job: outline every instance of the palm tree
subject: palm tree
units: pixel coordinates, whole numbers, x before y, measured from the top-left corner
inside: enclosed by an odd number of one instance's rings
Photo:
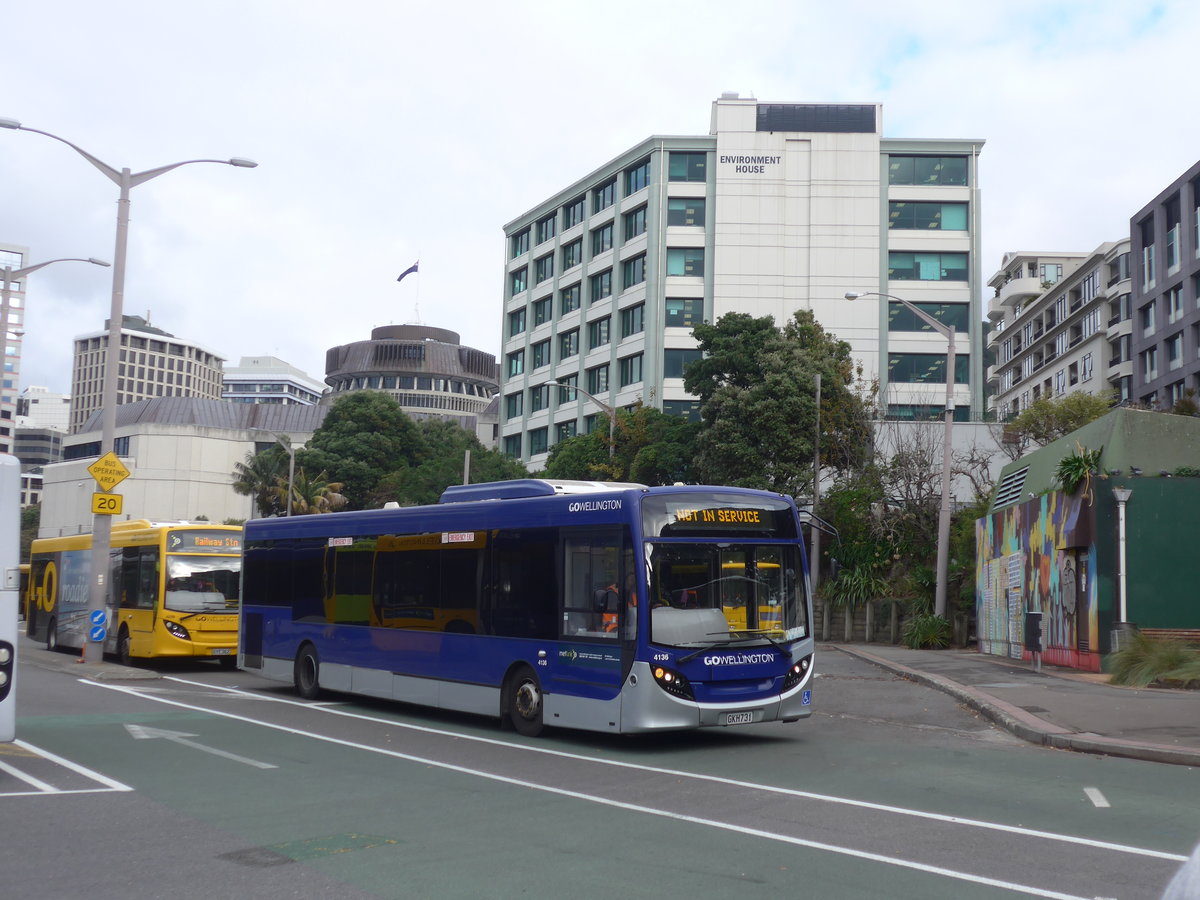
[[[267,516],[280,514],[283,510],[281,499],[276,490],[278,480],[281,476],[285,478],[287,472],[286,457],[279,448],[270,447],[256,454],[248,451],[244,462],[235,463],[233,474],[233,490],[239,494],[253,497],[258,515]]]
[[[295,472],[292,485],[291,508],[291,515],[315,514],[335,511],[346,505],[348,499],[339,492],[344,488],[342,483],[328,481],[328,474],[324,471],[312,478],[308,477],[302,467]],[[274,490],[278,503],[282,506],[287,503],[288,486],[286,476],[278,476]]]

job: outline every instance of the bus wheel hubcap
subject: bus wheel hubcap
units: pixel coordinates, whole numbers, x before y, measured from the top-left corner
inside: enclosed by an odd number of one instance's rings
[[[536,717],[540,702],[540,696],[536,686],[529,682],[524,682],[518,687],[516,695],[516,708],[522,717],[529,719]]]

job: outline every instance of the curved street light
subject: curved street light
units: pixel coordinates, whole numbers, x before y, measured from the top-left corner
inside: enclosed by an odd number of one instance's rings
[[[49,132],[24,126],[17,120],[0,117],[0,128],[25,131],[43,135],[66,145],[74,150],[119,187],[116,241],[114,255],[112,296],[102,398],[100,457],[113,450],[116,421],[118,359],[123,316],[123,301],[129,217],[129,195],[132,188],[184,165],[203,163],[223,164],[251,169],[258,165],[255,161],[243,158],[186,160],[135,173],[128,168],[116,169],[70,141]],[[111,516],[97,514],[94,519],[92,565],[88,608],[90,614],[104,611],[105,588],[104,584],[111,541]],[[103,642],[89,639],[85,644],[85,661],[98,664],[103,658]]]
[[[594,403],[601,408],[608,418],[609,424],[609,435],[608,440],[610,461],[613,457],[615,449],[615,428],[616,412],[614,408],[587,391],[572,384],[564,383],[561,379],[556,379],[555,384],[562,390],[575,391],[587,397]]]
[[[2,272],[2,287],[0,287],[0,344],[4,348],[0,352],[0,357],[7,359],[11,302],[12,284],[43,267],[59,262],[74,261],[85,262],[106,267],[111,266],[109,262],[94,258],[59,258],[16,269],[4,265]],[[6,452],[12,448],[6,442],[0,446],[0,451]]]
[[[911,302],[895,295],[879,292],[852,292],[845,293],[845,300],[851,300],[873,296],[897,301],[937,332],[947,338],[948,344],[946,371],[946,391],[943,448],[943,468],[937,544],[937,564],[934,613],[945,618],[947,608],[947,597],[949,542],[951,511],[950,497],[952,477],[952,432],[955,408],[954,395],[954,385],[956,357],[956,329],[939,321]]]

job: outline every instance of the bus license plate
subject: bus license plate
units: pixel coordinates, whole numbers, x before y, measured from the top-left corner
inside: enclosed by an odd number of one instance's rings
[[[212,655],[217,656],[221,656],[232,655],[233,651],[231,648],[216,648],[212,650]]]
[[[728,725],[747,724],[753,722],[753,713],[748,710],[743,712],[733,712],[727,714],[725,724]]]

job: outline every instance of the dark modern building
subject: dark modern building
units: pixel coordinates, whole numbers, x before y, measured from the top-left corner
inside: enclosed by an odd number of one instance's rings
[[[1133,361],[1134,400],[1152,408],[1168,408],[1192,391],[1200,393],[1200,164],[1199,160],[1130,219],[1133,280],[1132,306],[1134,314],[1131,354]]]

